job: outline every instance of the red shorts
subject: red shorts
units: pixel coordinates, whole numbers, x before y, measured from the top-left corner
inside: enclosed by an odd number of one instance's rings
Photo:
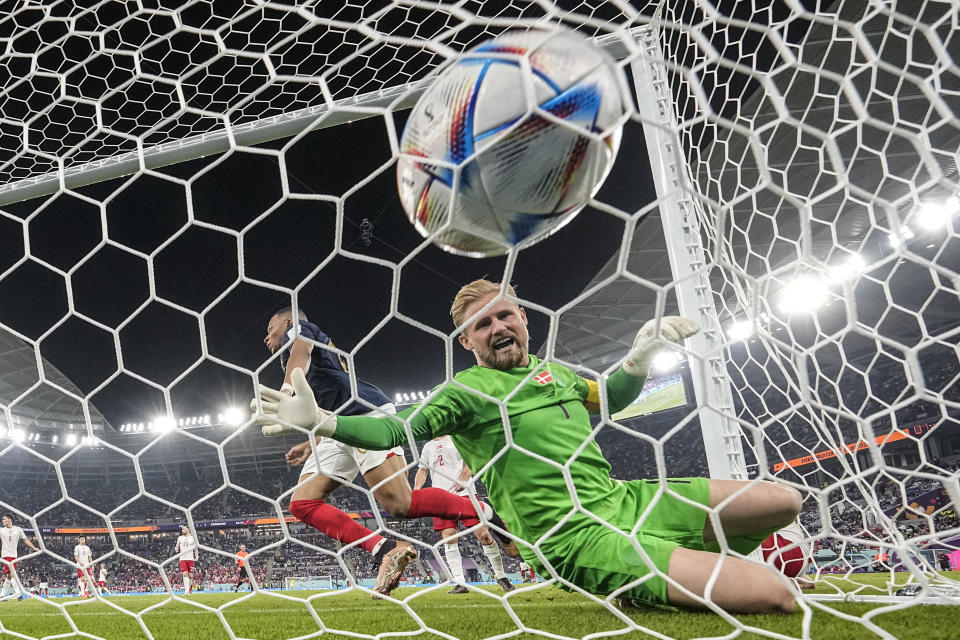
[[[458,528],[457,524],[458,520],[450,520],[438,518],[433,519],[434,531],[440,531],[451,528],[456,529]],[[480,521],[477,519],[464,519],[459,521],[467,528],[477,525]]]
[[[77,571],[76,577],[81,579],[84,575],[84,571],[83,570],[78,568]],[[92,567],[88,567],[86,570],[86,574],[92,576],[93,571]]]
[[[3,557],[3,560],[11,562],[9,565],[3,562],[3,571],[4,575],[9,574],[11,566],[16,570],[18,563],[13,561],[16,559],[13,557]]]
[[[194,562],[196,561],[190,560],[180,560],[179,565],[181,572],[185,572],[192,573],[194,568]]]
[[[106,583],[105,581],[98,581],[97,584],[98,587],[105,587]]]

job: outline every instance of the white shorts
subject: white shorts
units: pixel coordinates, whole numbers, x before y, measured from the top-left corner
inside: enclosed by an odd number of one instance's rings
[[[358,473],[364,474],[381,465],[391,453],[404,459],[402,446],[385,451],[370,451],[353,447],[324,436],[315,446],[316,451],[311,453],[301,468],[300,477],[306,474],[319,474],[344,483],[353,483]],[[380,407],[369,415],[396,414],[394,404],[390,403]]]
[[[44,589],[48,588],[48,583],[46,582],[42,582],[39,584],[39,588]]]

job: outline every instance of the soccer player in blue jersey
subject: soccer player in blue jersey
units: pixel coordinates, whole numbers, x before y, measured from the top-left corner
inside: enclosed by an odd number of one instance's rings
[[[553,575],[590,593],[616,596],[626,604],[678,605],[696,608],[718,607],[735,613],[790,612],[795,608],[795,591],[767,566],[720,553],[722,539],[730,549],[744,555],[757,548],[769,534],[793,522],[800,510],[801,496],[793,487],[772,483],[696,478],[620,481],[610,478],[610,467],[596,443],[589,415],[600,411],[604,394],[609,414],[623,409],[638,396],[653,358],[665,343],[678,343],[700,330],[694,322],[678,317],[665,317],[644,323],[623,363],[600,384],[556,363],[542,361],[530,352],[526,316],[510,287],[504,297],[499,284],[480,279],[460,289],[450,311],[462,346],[475,354],[477,365],[459,373],[421,406],[400,412],[397,417],[334,416],[310,402],[302,371],[293,371],[292,384],[302,390],[294,399],[261,386],[261,425],[289,423],[359,447],[395,446],[407,440],[406,420],[415,440],[449,434],[470,469],[480,469],[491,501],[518,537],[538,547],[523,552],[524,559],[540,573]]]
[[[394,516],[404,518],[437,517],[455,520],[478,517],[470,499],[433,488],[412,491],[407,481],[403,451],[400,445],[383,450],[356,448],[329,438],[317,438],[313,444],[308,440],[292,448],[285,457],[293,466],[303,465],[299,483],[291,497],[290,512],[302,521],[344,544],[354,543],[373,554],[380,567],[374,590],[387,595],[396,585],[405,567],[417,555],[414,547],[407,542],[391,540],[374,533],[325,501],[330,494],[341,485],[352,483],[358,473],[362,474],[380,505]],[[292,396],[291,374],[296,368],[306,372],[306,379],[318,406],[345,416],[366,415],[386,416],[395,413],[392,402],[376,387],[358,379],[356,383],[357,397],[353,396],[347,362],[333,350],[334,345],[328,336],[298,310],[298,321],[294,324],[292,308],[284,308],[270,317],[264,342],[271,354],[280,351],[280,359],[285,375],[281,393]],[[484,515],[496,522],[496,517],[491,510]],[[286,429],[278,428],[275,433],[283,433]],[[516,553],[515,546],[507,550]]]

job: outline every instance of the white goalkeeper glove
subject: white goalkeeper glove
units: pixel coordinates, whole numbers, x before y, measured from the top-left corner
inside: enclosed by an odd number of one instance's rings
[[[266,436],[283,435],[289,433],[302,433],[290,425],[311,431],[316,425],[316,434],[322,436],[330,436],[336,431],[336,415],[317,406],[314,394],[302,369],[298,367],[292,372],[291,379],[295,395],[289,396],[281,391],[260,385],[259,392],[262,413],[258,413],[255,418],[256,423],[262,425],[262,433]],[[250,404],[252,411],[257,412],[257,400],[253,399]]]
[[[677,343],[699,332],[700,328],[695,322],[678,316],[665,316],[659,320],[659,333],[657,320],[650,320],[645,323],[638,332],[631,349],[622,365],[623,370],[630,375],[639,376],[646,376],[653,359],[663,346],[664,342]]]

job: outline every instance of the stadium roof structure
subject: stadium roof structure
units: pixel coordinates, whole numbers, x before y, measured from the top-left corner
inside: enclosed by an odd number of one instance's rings
[[[9,408],[14,423],[8,426],[6,416],[0,412],[0,426],[12,429],[84,429],[87,421],[81,399],[84,394],[69,378],[36,352],[34,347],[9,332],[0,329],[0,406]],[[113,432],[113,428],[94,406],[88,402],[90,422],[97,433]],[[43,380],[39,377],[42,366]]]

